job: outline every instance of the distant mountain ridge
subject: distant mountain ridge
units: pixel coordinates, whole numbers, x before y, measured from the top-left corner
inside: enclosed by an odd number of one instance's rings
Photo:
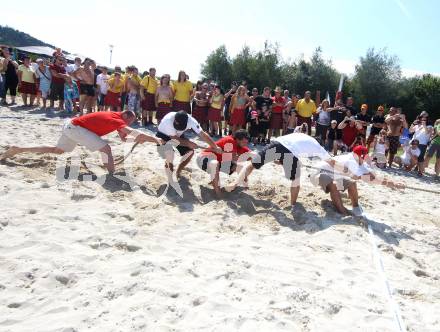
[[[28,34],[9,27],[0,25],[0,43],[9,46],[19,47],[28,46],[47,46],[52,48],[56,48],[52,45],[44,42],[38,39],[33,37]]]

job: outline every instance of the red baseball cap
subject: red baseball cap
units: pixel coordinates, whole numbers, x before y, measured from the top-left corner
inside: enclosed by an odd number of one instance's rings
[[[360,157],[363,157],[368,154],[368,149],[365,147],[361,145],[357,145],[359,146],[354,147],[352,151]]]

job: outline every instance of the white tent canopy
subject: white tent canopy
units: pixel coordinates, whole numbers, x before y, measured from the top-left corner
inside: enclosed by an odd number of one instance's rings
[[[55,51],[53,48],[45,46],[27,46],[25,47],[16,47],[16,49],[25,52],[32,53],[41,55],[50,56],[51,57]]]

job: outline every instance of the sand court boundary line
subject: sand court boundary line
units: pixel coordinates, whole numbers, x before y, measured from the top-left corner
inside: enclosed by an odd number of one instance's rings
[[[378,250],[374,232],[369,222],[368,224],[368,228],[373,255],[377,271],[378,271],[383,284],[385,294],[388,300],[391,312],[392,312],[395,324],[395,328],[397,332],[402,332],[407,331],[402,318],[400,309],[397,303],[393,297],[393,289],[386,275],[384,267],[383,261]],[[364,215],[367,219],[371,219],[365,212]]]

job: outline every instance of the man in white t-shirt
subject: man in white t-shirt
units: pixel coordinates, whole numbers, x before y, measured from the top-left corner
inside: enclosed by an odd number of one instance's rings
[[[358,201],[359,195],[357,188],[356,180],[362,179],[367,182],[379,184],[387,186],[391,188],[402,188],[403,186],[384,179],[380,179],[375,176],[370,167],[365,160],[368,155],[368,148],[359,145],[355,147],[351,153],[346,154],[333,157],[334,166],[329,165],[329,163],[323,162],[317,165],[320,170],[310,176],[313,184],[322,188],[324,192],[329,193],[333,204],[338,212],[344,215],[348,215],[349,213],[343,204],[340,192],[347,190],[350,199],[352,204],[352,214],[356,216],[363,216],[363,211]]]
[[[81,62],[82,62],[81,58],[77,57],[76,57],[73,64],[67,64],[65,67],[66,73],[70,75],[72,73],[78,70],[81,66]],[[76,80],[76,77],[75,78]]]
[[[98,99],[98,103],[99,111],[103,111],[105,107],[104,102],[108,89],[108,81],[110,77],[107,73],[107,67],[103,66],[101,69],[101,73],[97,76],[96,83],[99,93]]]
[[[252,160],[240,172],[237,181],[225,189],[228,191],[232,191],[240,184],[247,180],[247,178],[254,169],[258,169],[268,163],[273,162],[283,166],[284,170],[285,176],[292,181],[290,190],[291,198],[291,206],[292,212],[296,212],[297,208],[296,202],[300,191],[300,178],[301,164],[299,160],[301,158],[317,157],[333,166],[334,163],[326,150],[312,137],[303,133],[294,133],[278,137],[261,151],[253,155]],[[248,159],[248,156],[243,157]]]
[[[399,168],[403,166],[406,171],[410,171],[417,165],[419,156],[420,156],[421,152],[420,148],[419,147],[419,141],[418,139],[414,139],[409,143],[411,144],[403,146],[403,153],[401,156],[397,156],[394,158],[394,162],[399,165]]]
[[[184,137],[184,133],[189,130],[193,130],[199,137],[209,145],[213,152],[221,154],[222,150],[220,149],[206,132],[202,130],[199,123],[190,115],[183,111],[177,112],[170,112],[160,122],[156,136],[167,142],[171,140],[175,141],[177,143],[176,148],[179,153],[183,157],[176,171],[176,176],[179,177],[183,169],[190,161],[194,154],[194,149],[198,148],[197,144]],[[166,144],[160,151],[166,160],[165,168],[173,172],[173,168],[174,150],[172,149],[170,144]]]

